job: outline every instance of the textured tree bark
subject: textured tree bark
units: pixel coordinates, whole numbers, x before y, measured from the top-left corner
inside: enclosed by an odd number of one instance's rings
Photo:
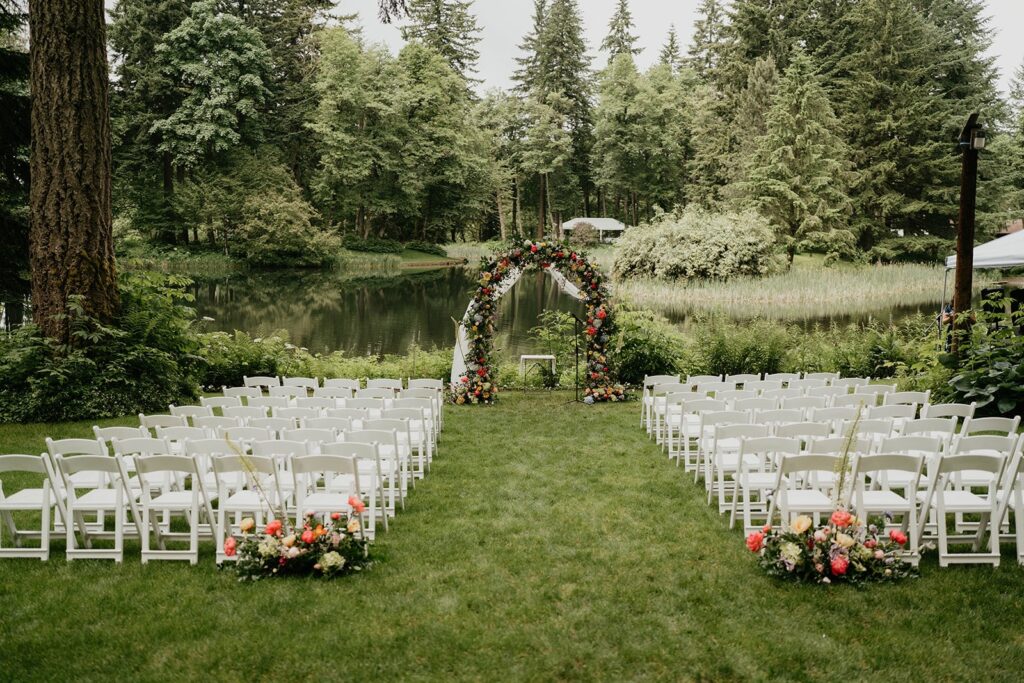
[[[119,299],[115,271],[111,208],[111,141],[103,0],[30,0],[30,15],[32,112],[31,131],[30,247],[33,319],[47,336],[66,342],[70,341],[67,322],[62,316],[70,296],[82,295],[85,312],[107,322],[117,313]]]

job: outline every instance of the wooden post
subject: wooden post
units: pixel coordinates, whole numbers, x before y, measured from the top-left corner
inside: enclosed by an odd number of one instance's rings
[[[978,157],[979,152],[974,143],[976,135],[980,129],[977,113],[971,114],[960,135],[959,146],[962,156],[961,188],[957,234],[957,257],[955,273],[953,305],[954,319],[954,331],[951,350],[955,357],[959,354],[959,338],[969,331],[971,324],[968,315],[961,315],[970,311],[973,288],[973,251],[974,247]]]

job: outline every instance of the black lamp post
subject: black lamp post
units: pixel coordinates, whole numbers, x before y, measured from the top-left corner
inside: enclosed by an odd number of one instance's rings
[[[973,288],[973,256],[975,229],[978,159],[979,151],[985,147],[985,136],[978,121],[979,113],[971,113],[960,134],[958,147],[962,156],[961,188],[957,232],[957,255],[954,286],[953,309],[954,318],[953,325],[952,353],[957,356],[960,337],[971,326],[967,315],[961,315],[970,310]]]

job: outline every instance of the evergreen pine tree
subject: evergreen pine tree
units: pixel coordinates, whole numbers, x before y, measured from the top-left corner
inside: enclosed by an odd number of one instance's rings
[[[791,62],[779,86],[778,93],[767,117],[765,134],[759,138],[748,181],[742,184],[746,195],[778,230],[792,262],[799,241],[806,241],[838,251],[852,250],[854,243],[853,235],[846,229],[851,205],[846,189],[849,172],[848,151],[838,133],[839,124],[827,95],[814,70],[811,60],[800,50],[791,54]]]
[[[1003,205],[1006,211],[1005,217],[1011,220],[1024,219],[1024,62],[1017,69],[1010,85],[1009,98],[1012,113],[1009,132],[1000,139],[1003,154],[997,157],[1005,165],[1004,182],[1005,192]]]
[[[697,19],[694,24],[692,43],[688,51],[687,64],[698,76],[702,80],[706,82],[714,78],[723,47],[726,15],[721,0],[702,0],[697,10]]]
[[[480,40],[477,18],[471,13],[471,0],[408,0],[407,12],[410,23],[402,27],[402,36],[406,41],[418,40],[437,51],[457,73],[469,80],[476,71],[479,52],[476,46]]]
[[[669,67],[671,71],[675,72],[681,64],[681,56],[677,32],[675,25],[671,23],[665,45],[662,48],[659,55],[659,62]]]
[[[642,167],[642,153],[640,139],[641,111],[637,101],[639,90],[639,76],[631,55],[625,52],[617,55],[602,74],[599,90],[599,104],[595,111],[595,144],[593,150],[595,179],[615,207],[625,209],[617,211],[617,217],[631,223],[635,222],[634,211]]]
[[[744,178],[761,136],[765,134],[767,115],[772,106],[778,85],[779,77],[774,58],[769,55],[755,60],[748,69],[745,87],[737,97],[738,106],[735,116],[736,144],[731,165],[733,180],[740,180]]]
[[[634,27],[631,13],[628,4],[628,0],[618,0],[615,12],[610,20],[608,33],[601,45],[601,49],[609,52],[609,64],[620,54],[627,54],[634,55],[639,54],[641,50],[636,48],[637,36],[631,33]]]
[[[523,53],[516,60],[517,68],[513,75],[516,91],[525,95],[538,91],[541,85],[544,66],[542,62],[543,54],[541,48],[541,40],[547,16],[547,0],[534,0],[533,24],[530,31],[524,38],[518,49]]]
[[[836,88],[837,102],[859,180],[853,192],[857,215],[862,220],[861,247],[869,247],[876,239],[894,236],[899,229],[907,233],[950,234],[956,206],[958,165],[951,155],[952,125],[961,118],[935,85],[941,73],[938,30],[921,15],[910,0],[862,0],[850,16],[853,40],[851,52],[838,65],[844,76]]]

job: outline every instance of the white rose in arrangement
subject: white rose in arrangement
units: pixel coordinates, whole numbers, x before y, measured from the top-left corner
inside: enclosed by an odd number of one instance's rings
[[[324,571],[331,571],[342,568],[345,564],[345,560],[339,553],[332,551],[323,554],[320,560],[320,564]]]

